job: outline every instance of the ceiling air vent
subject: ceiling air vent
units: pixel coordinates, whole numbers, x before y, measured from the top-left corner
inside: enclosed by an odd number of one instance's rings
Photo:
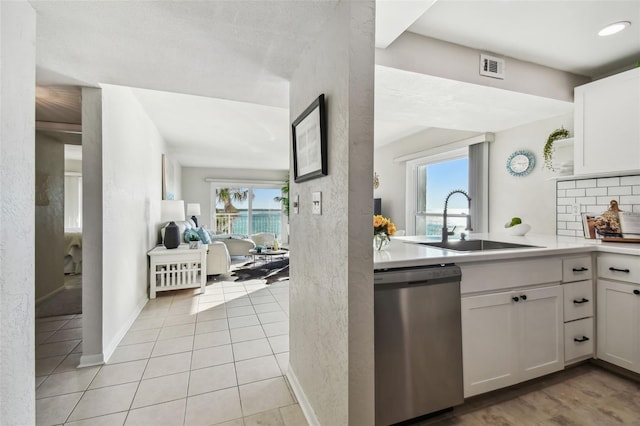
[[[504,59],[499,58],[491,56],[484,54],[480,54],[480,75],[491,77],[493,78],[504,79],[505,63]]]

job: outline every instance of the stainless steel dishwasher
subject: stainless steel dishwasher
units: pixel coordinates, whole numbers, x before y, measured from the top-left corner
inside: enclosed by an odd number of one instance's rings
[[[376,426],[389,425],[452,407],[463,402],[460,284],[461,272],[459,267],[454,265],[440,265],[431,267],[407,268],[375,271],[374,279],[375,355],[375,406]]]

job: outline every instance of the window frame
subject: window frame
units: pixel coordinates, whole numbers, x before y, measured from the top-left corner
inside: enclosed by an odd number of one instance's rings
[[[443,162],[456,160],[469,157],[469,150],[467,146],[432,155],[422,157],[412,160],[406,162],[406,212],[405,223],[407,230],[407,235],[415,235],[416,231],[416,216],[435,217],[441,217],[443,214],[427,213],[426,211],[418,212],[418,190],[420,185],[418,179],[418,172],[421,167]],[[456,214],[450,214],[449,217],[466,217],[466,215]]]

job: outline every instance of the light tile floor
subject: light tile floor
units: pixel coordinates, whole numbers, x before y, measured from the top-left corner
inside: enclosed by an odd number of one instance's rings
[[[81,353],[81,315],[36,319],[36,416],[38,425],[213,425],[246,426],[255,425],[298,426],[307,424],[284,375],[289,359],[288,280],[267,286],[260,280],[233,282],[231,278],[223,276],[208,283],[205,294],[198,294],[198,289],[157,293],[159,297],[148,302],[106,365],[97,367],[77,368]]]

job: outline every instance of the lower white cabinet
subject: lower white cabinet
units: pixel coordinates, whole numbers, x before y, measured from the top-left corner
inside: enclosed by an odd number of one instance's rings
[[[462,314],[464,391],[464,396],[468,397],[514,384],[560,370],[564,367],[563,334],[563,292],[560,285],[535,288],[461,297]]]
[[[565,342],[564,346],[565,352],[565,362],[579,360],[593,357],[594,349],[594,326],[592,317],[586,318],[565,323],[564,330],[564,334]]]
[[[598,311],[597,330],[598,339],[597,346],[597,354],[598,358],[640,374],[640,284],[618,282],[600,278],[597,283],[597,307]]]

